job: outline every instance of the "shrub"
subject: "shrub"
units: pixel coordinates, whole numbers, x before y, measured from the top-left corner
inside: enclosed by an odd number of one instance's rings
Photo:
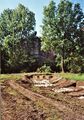
[[[51,69],[50,66],[44,65],[36,70],[38,71],[36,72],[42,72],[49,73],[53,71]]]

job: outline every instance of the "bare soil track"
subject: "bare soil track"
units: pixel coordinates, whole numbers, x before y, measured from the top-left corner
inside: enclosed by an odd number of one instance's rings
[[[52,75],[54,74],[48,75],[42,74],[40,75],[36,74],[34,75],[25,75],[21,80],[17,81],[12,81],[14,80],[8,81],[3,83],[1,88],[2,96],[2,120],[84,120],[84,99],[80,99],[78,98],[83,98],[84,92],[83,83],[74,81],[69,81],[62,78],[58,76]],[[48,80],[52,85],[53,86],[44,87],[46,86],[41,87],[35,86],[34,80],[40,81],[44,80]],[[63,91],[65,88],[72,89],[72,91]],[[62,91],[60,92],[55,92],[61,89]],[[64,89],[62,90],[63,87]]]

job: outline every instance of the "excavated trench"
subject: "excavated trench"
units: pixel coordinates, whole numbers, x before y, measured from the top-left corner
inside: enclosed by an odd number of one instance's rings
[[[1,88],[2,96],[2,120],[84,120],[84,82],[82,82],[71,80],[67,80],[61,77],[57,76],[53,74],[48,75],[42,74],[34,74],[30,75],[26,75],[20,80],[15,82],[14,80],[8,81],[3,83]]]

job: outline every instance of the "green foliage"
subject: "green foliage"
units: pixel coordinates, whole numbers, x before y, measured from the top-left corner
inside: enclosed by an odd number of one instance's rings
[[[43,7],[43,12],[44,18],[43,16],[42,32],[41,47],[43,51],[54,51],[56,58],[55,57],[56,68],[62,71],[63,72],[65,71],[77,73],[80,72],[84,72],[84,14],[81,8],[79,3],[75,4],[74,4],[68,0],[61,0],[57,7],[54,2],[55,1],[51,0],[48,6]],[[35,20],[35,14],[27,8],[21,4],[19,4],[17,8],[13,9],[7,9],[2,12],[0,16],[0,67],[0,74],[1,72],[1,67],[2,69],[2,73],[21,72],[25,72],[37,70],[35,68],[39,66],[39,59],[35,56],[32,53],[32,49],[34,53],[34,39],[36,38],[35,25],[36,21]],[[50,59],[42,62],[48,64],[48,66],[45,65],[40,68],[38,68],[38,71],[45,72],[51,72],[50,64]]]
[[[73,5],[70,1],[66,0],[61,0],[57,7],[56,7],[54,2],[52,0],[49,4],[49,5],[44,7],[43,12],[44,10],[43,15],[44,15],[42,27],[42,48],[45,52],[47,50],[51,50],[55,51],[56,55],[56,59],[57,67],[59,64],[61,69],[64,73],[65,70],[68,70],[67,63],[69,66],[69,63],[73,62],[76,63],[75,58],[73,61],[72,60],[71,58],[75,56],[74,55],[77,57],[76,60],[80,56],[84,57],[83,53],[82,55],[84,48],[84,30],[83,32],[82,28],[84,25],[84,12],[83,14],[81,7],[80,9],[80,4],[76,3],[78,4]],[[72,68],[70,69],[74,69],[73,65],[72,67],[70,66]],[[79,63],[77,69],[80,66]],[[82,70],[77,70],[80,71]],[[83,62],[84,64],[84,61]]]
[[[51,69],[49,65],[48,67],[45,63],[43,66],[37,69],[37,72],[42,72],[49,73],[53,71]]]
[[[2,52],[1,50],[2,56],[2,60],[1,58],[2,66],[2,71],[7,72],[19,72],[23,67],[29,65],[27,64],[32,64],[33,58],[31,54],[31,50],[33,41],[33,39],[35,36],[34,32],[35,24],[35,16],[33,12],[32,12],[27,8],[21,4],[19,4],[17,8],[12,10],[10,9],[8,9],[4,10],[0,17],[0,41],[2,48]],[[6,68],[8,69],[3,69]]]
[[[67,65],[70,72],[75,73],[79,73],[83,71],[84,69],[83,70],[84,66],[84,58],[82,56],[78,56],[76,55],[78,54],[74,55],[74,57],[71,57],[70,61],[69,59],[69,65]]]

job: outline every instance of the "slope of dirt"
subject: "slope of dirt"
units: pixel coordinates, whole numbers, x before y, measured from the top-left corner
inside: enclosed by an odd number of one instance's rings
[[[2,90],[1,88],[2,96],[2,120],[84,120],[84,102],[83,95],[84,91],[83,87],[83,83],[78,82],[74,81],[68,81],[62,78],[57,77],[59,76],[49,75],[38,75],[34,74],[36,75],[25,76],[22,79],[22,80],[16,82],[12,81],[4,82],[2,85]],[[40,81],[45,80],[49,80],[52,85],[53,86],[43,87],[39,87],[34,85],[34,80]],[[68,91],[55,92],[61,89],[60,88],[65,90],[65,88],[72,89],[74,90],[66,92]]]
[[[59,120],[60,116],[59,118],[59,113],[57,113],[57,112],[52,106],[52,113],[51,110],[51,106],[46,105],[44,102],[40,101],[38,101],[34,102],[18,92],[10,87],[8,84],[9,83],[4,83],[3,86],[5,86],[2,90],[2,120],[44,120],[55,119]]]

